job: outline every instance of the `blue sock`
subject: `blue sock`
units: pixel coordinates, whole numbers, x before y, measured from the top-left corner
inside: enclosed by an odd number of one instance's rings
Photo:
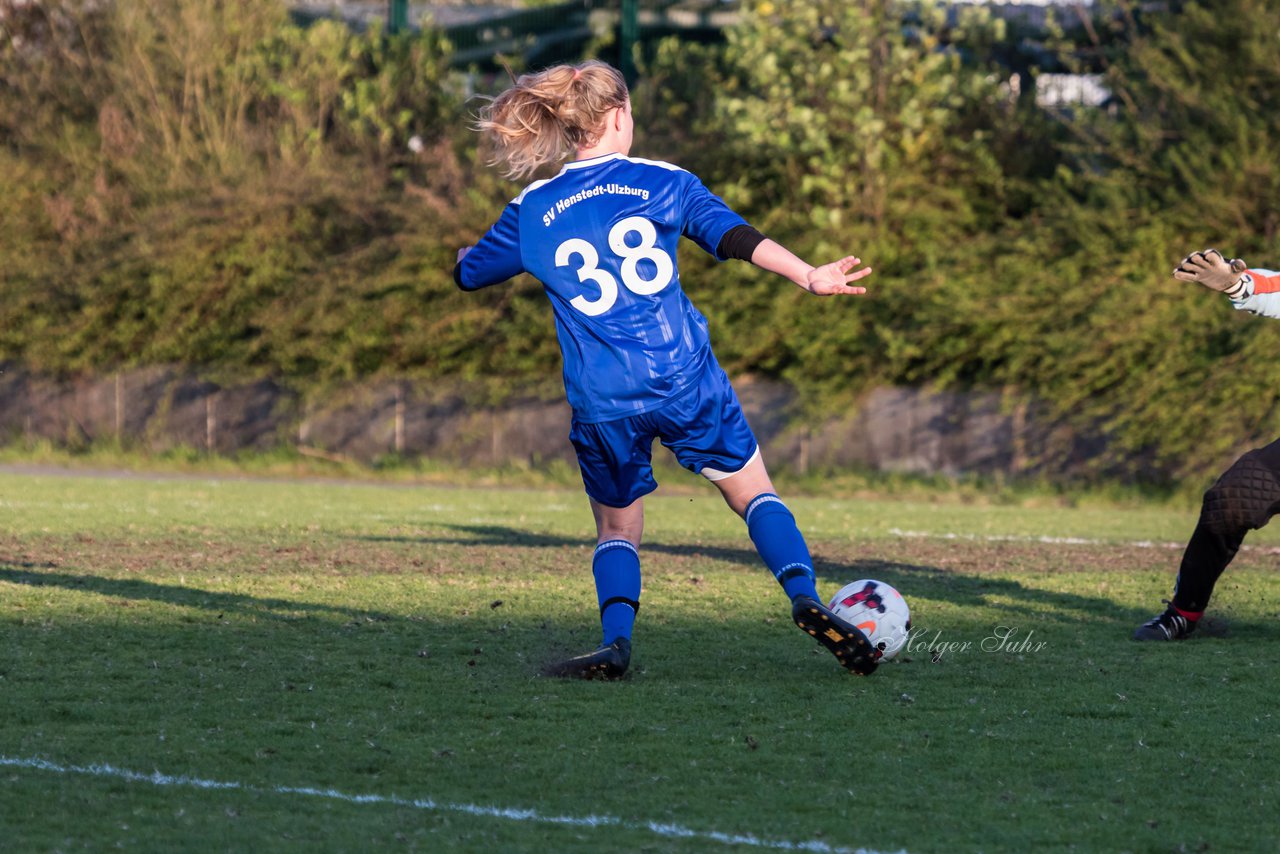
[[[629,542],[620,538],[603,542],[596,547],[593,557],[593,568],[600,610],[604,645],[608,644],[620,637],[630,640],[639,604],[641,585],[639,551]]]
[[[792,514],[783,502],[774,493],[761,493],[749,503],[745,516],[749,534],[761,557],[792,600],[802,595],[821,601],[817,594],[811,556]]]

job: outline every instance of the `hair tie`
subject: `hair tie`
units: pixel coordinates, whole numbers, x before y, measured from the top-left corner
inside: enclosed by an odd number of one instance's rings
[[[581,68],[575,68],[573,72],[573,80],[576,81],[581,75]]]

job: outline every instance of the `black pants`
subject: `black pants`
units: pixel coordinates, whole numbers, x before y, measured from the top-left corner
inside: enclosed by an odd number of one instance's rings
[[[1173,603],[1179,609],[1196,612],[1205,610],[1216,582],[1236,554],[1247,532],[1264,526],[1280,509],[1280,439],[1262,448],[1249,451],[1237,460],[1205,494],[1198,522],[1185,549],[1178,576]]]

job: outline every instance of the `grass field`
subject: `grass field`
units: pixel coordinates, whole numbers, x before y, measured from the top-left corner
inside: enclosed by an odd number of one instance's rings
[[[741,523],[706,489],[649,498],[644,592],[631,675],[617,684],[566,682],[537,676],[543,663],[597,644],[589,511],[578,491],[20,473],[0,476],[0,847],[9,850],[460,850],[613,851],[804,850],[808,851],[1275,850],[1280,809],[1280,739],[1275,700],[1280,686],[1280,579],[1274,571],[1280,530],[1256,532],[1222,581],[1203,635],[1182,644],[1135,645],[1131,629],[1161,608],[1195,511],[1136,506],[1025,506],[940,501],[789,499],[814,553],[823,594],[859,577],[880,577],[904,591],[917,626],[910,650],[866,680],[849,676],[791,624],[782,594],[753,553]]]

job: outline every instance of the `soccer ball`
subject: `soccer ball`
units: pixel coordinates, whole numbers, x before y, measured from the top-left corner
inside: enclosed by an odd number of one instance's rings
[[[909,608],[901,594],[892,586],[882,581],[863,579],[848,584],[835,595],[828,606],[831,611],[863,631],[874,646],[881,650],[881,661],[892,659],[905,647],[911,627]]]

